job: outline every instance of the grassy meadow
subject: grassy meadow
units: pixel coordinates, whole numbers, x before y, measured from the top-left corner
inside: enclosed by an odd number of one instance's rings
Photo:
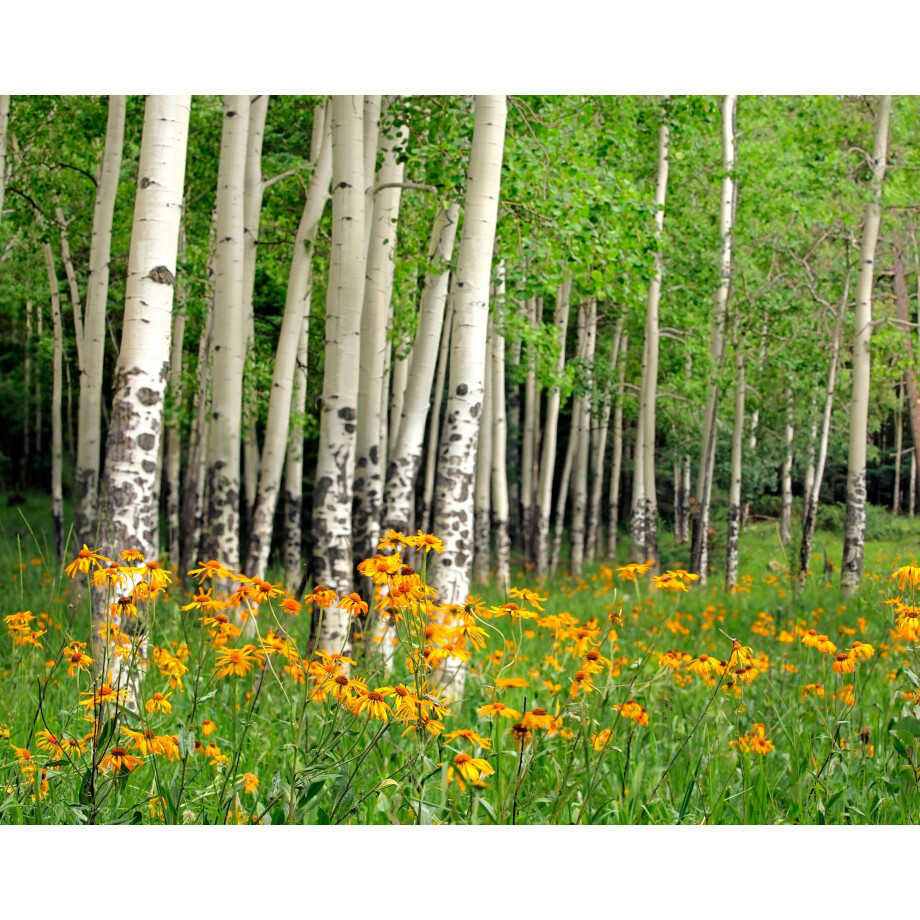
[[[824,552],[838,566],[842,540],[831,532],[818,532],[812,574],[803,586],[789,576],[774,521],[753,522],[742,535],[742,581],[734,593],[725,593],[717,547],[705,587],[686,576],[688,550],[663,535],[661,574],[625,564],[593,565],[582,579],[562,575],[542,585],[517,568],[509,595],[490,585],[463,608],[439,609],[425,589],[426,568],[437,555],[436,539],[393,540],[361,570],[389,619],[378,628],[357,594],[347,599],[355,620],[351,651],[309,648],[310,624],[334,598],[320,588],[292,599],[268,582],[237,578],[210,561],[180,587],[176,572],[135,558],[104,560],[71,547],[63,564],[52,559],[42,525],[50,519],[46,499],[29,495],[24,505],[0,508],[0,579],[6,579],[5,628],[0,639],[0,824],[251,824],[844,824],[912,823],[920,819],[920,688],[915,600],[920,523],[872,511],[863,588],[851,598],[840,595],[837,574],[824,574]],[[93,591],[110,617],[94,645],[89,608]],[[461,662],[470,670],[462,694],[440,678]],[[104,663],[102,679],[93,679],[98,656]]]

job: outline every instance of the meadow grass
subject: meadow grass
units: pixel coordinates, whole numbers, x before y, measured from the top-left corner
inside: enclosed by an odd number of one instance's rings
[[[897,520],[895,539],[868,542],[863,589],[843,598],[836,575],[824,575],[824,552],[839,561],[840,537],[818,533],[814,573],[801,585],[787,574],[774,523],[755,522],[742,535],[742,580],[734,593],[724,591],[717,550],[707,586],[686,578],[687,547],[664,542],[659,587],[640,567],[594,564],[581,579],[562,574],[544,585],[517,569],[511,599],[489,585],[463,610],[431,611],[417,577],[381,561],[367,568],[396,598],[403,590],[392,674],[384,666],[371,617],[355,616],[353,664],[309,648],[310,620],[328,599],[313,590],[307,600],[247,594],[236,607],[179,607],[206,596],[206,576],[157,590],[150,569],[118,559],[125,583],[151,595],[135,618],[123,603],[105,641],[93,649],[88,589],[75,607],[65,566],[49,557],[44,528],[47,500],[31,495],[24,506],[0,509],[0,578],[10,578],[0,656],[0,817],[2,823],[451,823],[460,824],[651,823],[912,823],[920,817],[920,697],[913,602],[920,571],[912,569],[920,524]],[[457,658],[470,658],[463,696],[439,678]],[[428,552],[404,546],[403,559],[424,578]],[[80,656],[106,657],[101,677]],[[107,590],[116,604],[125,585]],[[138,666],[145,641],[148,664]]]

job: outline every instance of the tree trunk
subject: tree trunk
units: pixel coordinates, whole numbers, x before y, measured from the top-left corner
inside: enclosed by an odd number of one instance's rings
[[[558,423],[561,400],[560,383],[556,383],[550,390],[547,399],[536,505],[536,527],[535,540],[536,570],[538,578],[544,578],[549,570],[549,532],[558,436]],[[571,279],[567,279],[557,288],[554,322],[559,349],[555,370],[560,382],[565,366],[566,338],[570,307]]]
[[[714,317],[710,346],[710,355],[714,380],[709,387],[704,421],[701,457],[697,486],[697,497],[694,519],[691,568],[700,578],[701,583],[705,583],[708,573],[708,535],[712,479],[714,469],[719,391],[717,379],[724,357],[724,325],[731,283],[732,253],[732,233],[735,197],[735,181],[733,177],[735,162],[735,115],[737,95],[726,95],[723,100],[722,121],[723,163],[724,174],[720,210],[720,233],[722,244],[720,263],[720,278],[715,297]]]
[[[622,466],[623,442],[623,411],[625,374],[628,345],[628,335],[624,330],[621,337],[618,359],[616,400],[613,416],[612,459],[611,478],[608,499],[609,518],[608,523],[607,558],[611,561],[615,560],[618,530],[620,485]]]
[[[745,399],[745,369],[743,348],[740,341],[736,345],[736,358],[735,365],[736,373],[734,419],[733,425],[727,537],[726,542],[726,590],[730,590],[738,583],[738,546],[741,524],[741,499],[744,423]]]
[[[320,157],[315,163],[295,242],[288,282],[285,306],[276,352],[256,500],[252,516],[245,572],[251,576],[263,578],[267,567],[283,468],[290,435],[297,437],[297,433],[290,430],[294,381],[305,323],[309,312],[309,297],[314,242],[327,201],[332,173],[331,137],[326,134]],[[298,419],[299,437],[302,443],[302,420]],[[298,534],[298,567],[300,539]],[[301,418],[304,408],[298,407]]]
[[[53,379],[51,413],[52,439],[51,450],[51,485],[52,513],[55,551],[59,559],[63,558],[64,545],[63,498],[62,480],[63,448],[61,408],[62,402],[62,380],[63,328],[61,314],[59,289],[52,249],[48,242],[43,242],[42,247],[49,287],[53,334]]]
[[[592,407],[590,395],[586,395],[581,402],[578,430],[578,447],[574,462],[574,481],[571,529],[570,571],[573,576],[580,577],[583,570],[585,552],[586,518],[588,498],[588,472],[592,419]],[[583,356],[589,375],[589,393],[593,392],[594,373],[593,368],[597,321],[597,301],[592,298],[587,306]]]
[[[469,592],[475,460],[483,402],[490,280],[500,186],[507,108],[505,95],[480,95],[475,98],[475,119],[460,247],[454,286],[454,306],[450,375],[444,429],[442,434],[436,485],[435,533],[444,540],[445,549],[429,576],[442,604],[463,604]],[[466,673],[464,663],[452,658],[444,662],[443,684],[457,697],[461,697]]]
[[[8,132],[10,105],[10,95],[0,95],[0,218],[2,218],[2,214],[5,191],[6,177],[6,153]]]
[[[666,109],[662,114],[658,143],[658,166],[655,199],[656,236],[658,244],[655,254],[656,271],[649,285],[645,330],[646,358],[643,364],[644,373],[640,391],[640,409],[643,419],[642,434],[643,438],[642,461],[644,466],[643,514],[644,556],[658,564],[658,513],[655,470],[656,410],[659,363],[659,310],[662,276],[661,236],[663,231],[669,167],[669,130]]]
[[[244,184],[247,155],[249,95],[224,96],[223,103],[223,125],[217,187],[217,233],[213,354],[213,385],[206,462],[206,496],[204,506],[203,553],[236,571],[240,565],[240,460],[244,359]]]
[[[792,482],[791,474],[793,461],[792,446],[794,437],[792,391],[788,387],[784,393],[787,410],[786,423],[784,427],[784,457],[781,474],[781,502],[780,525],[780,539],[784,547],[789,543],[791,536]]]
[[[915,451],[920,442],[920,394],[914,369],[914,348],[912,336],[907,325],[905,325],[904,344],[908,359],[904,379],[907,395],[908,416],[912,441]],[[895,232],[895,292],[899,319],[906,324],[909,320],[909,306],[900,236]]]
[[[155,559],[159,550],[159,513],[156,491],[157,458],[159,453],[170,350],[171,324],[191,96],[149,96],[146,104],[130,250],[128,259],[125,312],[121,345],[115,373],[113,403],[106,445],[104,476],[106,508],[103,550],[114,559],[121,549],[135,548],[149,559]],[[136,674],[118,674],[116,683],[130,688],[129,705],[138,705]],[[146,660],[146,642],[141,635],[131,667],[143,672]],[[104,603],[94,605],[94,638],[98,638],[99,615],[104,613]],[[100,666],[106,657],[99,653],[96,660]]]
[[[368,252],[360,337],[360,361],[353,517],[354,560],[358,563],[376,553],[380,535],[385,463],[380,451],[387,419],[382,409],[386,402],[387,389],[385,385],[387,330],[391,308],[398,222],[404,166],[397,161],[399,148],[405,149],[408,133],[400,128],[394,141],[382,137],[380,144],[384,156],[378,179],[381,185],[398,185],[377,191],[367,218],[373,221]]]
[[[602,540],[601,505],[604,477],[604,468],[608,436],[611,406],[610,394],[606,393],[603,398],[600,422],[599,427],[592,427],[591,472],[587,535],[586,540],[586,558],[592,562],[598,554]]]
[[[525,351],[528,364],[528,370],[524,386],[524,419],[522,435],[521,490],[521,502],[524,554],[525,562],[532,562],[534,557],[535,521],[534,473],[536,462],[536,433],[538,424],[539,398],[536,382],[535,359],[532,346],[528,346]],[[526,302],[525,307],[527,320],[535,327],[538,323],[538,318],[542,313],[542,301],[538,298],[531,298]]]
[[[497,581],[503,593],[507,593],[510,587],[509,503],[507,469],[507,431],[505,377],[505,356],[506,344],[503,332],[505,320],[505,267],[502,261],[498,267],[498,277],[495,294],[496,310],[496,321],[493,325],[492,336],[491,404],[493,433],[492,470],[492,504],[493,520],[492,529],[495,539],[495,569]]]
[[[486,353],[489,357],[484,366],[482,408],[477,448],[474,496],[474,530],[472,576],[474,583],[485,584],[489,581],[491,548],[491,500],[493,422],[492,411],[493,402],[491,344],[493,325],[490,317],[486,343]]]
[[[360,334],[365,275],[365,177],[364,96],[333,96],[331,114],[333,175],[332,186],[333,226],[326,309],[325,362],[319,424],[320,431],[313,501],[313,570],[315,583],[326,585],[343,596],[353,591],[352,538],[351,518],[354,482],[358,384],[356,372],[360,358]],[[350,650],[349,612],[336,605],[324,610],[317,628],[315,646],[318,651],[347,654]]]
[[[903,446],[903,379],[898,385],[898,404],[895,414],[895,464],[892,507],[893,515],[899,515],[901,510],[901,465]]]
[[[74,478],[74,530],[78,545],[95,543],[97,537],[99,500],[98,487],[100,466],[102,393],[105,345],[106,315],[113,218],[122,159],[126,106],[126,97],[111,95],[109,99],[107,127],[101,173],[95,199],[89,261],[89,272],[82,335],[82,353],[78,413],[77,457]]]
[[[452,331],[454,306],[452,298],[447,301],[446,315],[444,320],[432,401],[432,410],[430,414],[428,425],[426,460],[422,500],[418,515],[421,520],[421,529],[429,533],[433,524],[435,476],[438,452],[441,412],[446,380],[446,375],[449,358],[449,348]]]
[[[886,168],[888,127],[892,96],[881,96],[876,114],[870,197],[866,204],[856,289],[855,327],[852,361],[852,393],[850,421],[845,533],[841,574],[841,589],[848,593],[855,591],[860,585],[863,567],[866,509],[866,462],[871,371],[870,347],[875,250],[881,219],[882,185]]]
[[[180,565],[180,485],[182,437],[180,419],[181,406],[184,400],[182,376],[184,335],[186,323],[184,288],[177,283],[175,312],[173,322],[168,394],[169,412],[164,420],[166,431],[165,443],[167,544],[170,563]],[[184,234],[181,224],[177,255],[177,260],[181,262],[184,251]]]
[[[843,318],[848,305],[850,282],[850,273],[848,269],[845,280],[842,301],[836,316],[831,344],[831,351],[826,388],[820,439],[812,484],[809,492],[805,495],[803,515],[803,532],[798,565],[800,579],[804,579],[809,571],[809,562],[816,525],[816,521],[828,447],[835,389],[839,362],[840,336]]]
[[[405,389],[396,437],[391,443],[385,490],[385,524],[401,533],[409,531],[416,480],[422,459],[427,418],[430,412],[432,435],[429,440],[431,447],[436,444],[438,420],[446,367],[446,351],[449,334],[444,318],[448,289],[451,259],[459,216],[459,206],[454,202],[446,210],[441,206],[435,217],[428,254],[428,266],[423,285],[416,336],[410,357],[402,363],[407,365]],[[432,399],[432,384],[437,363],[438,382]],[[423,528],[427,530],[430,522],[423,511]],[[438,360],[439,342],[442,342],[442,360]],[[429,449],[430,459],[436,457],[436,450]]]

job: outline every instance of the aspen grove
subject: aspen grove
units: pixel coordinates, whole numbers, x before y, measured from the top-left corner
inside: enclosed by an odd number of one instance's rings
[[[816,801],[868,810],[867,820],[915,820],[920,814],[920,686],[911,643],[920,640],[916,448],[920,441],[920,98],[907,96],[0,96],[0,485],[0,572],[19,579],[0,653],[0,748],[1,821],[32,820],[47,801],[56,821],[111,822],[125,809],[145,822],[504,822],[817,820]],[[827,705],[804,734],[784,723],[795,781],[768,773],[782,728],[754,700]],[[780,648],[751,652],[751,634],[830,655],[826,691]],[[646,737],[667,680],[695,695],[654,742]],[[742,758],[743,805],[725,805],[734,778],[724,758]],[[853,714],[864,693],[876,701],[871,743]],[[870,807],[875,773],[854,773],[871,746],[878,786],[895,784]],[[719,735],[747,705],[758,714],[742,733]],[[838,634],[820,618],[831,609],[853,612]],[[69,666],[85,699],[63,699]]]

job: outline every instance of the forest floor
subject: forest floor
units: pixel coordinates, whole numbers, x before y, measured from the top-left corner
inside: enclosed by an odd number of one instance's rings
[[[837,575],[824,575],[824,553],[839,568],[841,537],[819,531],[812,574],[803,586],[788,576],[775,522],[752,523],[741,538],[741,584],[730,594],[723,589],[719,549],[712,553],[710,582],[703,587],[686,576],[687,548],[662,539],[662,577],[625,565],[593,564],[581,579],[562,575],[543,585],[517,568],[510,600],[490,585],[452,628],[431,626],[408,605],[399,621],[393,673],[383,670],[376,645],[357,617],[351,674],[332,649],[315,660],[307,654],[310,616],[280,596],[261,599],[241,636],[201,587],[187,594],[172,584],[147,601],[151,634],[147,674],[137,674],[128,614],[108,636],[113,665],[123,667],[140,705],[123,705],[119,687],[94,684],[87,658],[94,654],[87,605],[72,608],[64,563],[51,562],[48,500],[30,494],[23,505],[0,507],[0,578],[11,578],[0,650],[0,823],[913,823],[920,819],[920,631],[914,594],[920,587],[920,522],[872,511],[877,539],[867,542],[864,587],[850,598],[840,594]],[[464,634],[470,674],[460,699],[438,690],[425,666]],[[402,553],[424,575],[428,556],[408,547]],[[137,563],[148,584],[157,581]]]

